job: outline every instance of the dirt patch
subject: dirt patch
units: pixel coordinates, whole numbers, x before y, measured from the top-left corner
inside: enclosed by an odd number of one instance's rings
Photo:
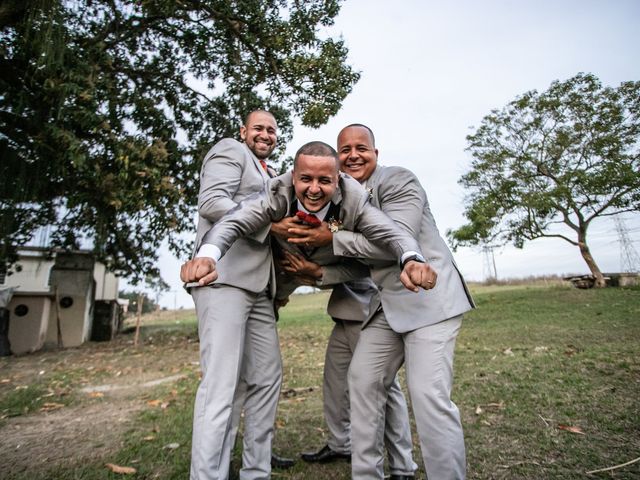
[[[6,473],[16,473],[37,470],[44,470],[59,465],[103,458],[120,448],[122,435],[129,427],[133,415],[145,408],[145,402],[120,400],[116,402],[105,402],[97,404],[63,408],[52,412],[13,418],[0,431],[0,451],[2,451],[3,469]]]
[[[146,337],[140,347],[133,347],[133,335],[122,335],[112,342],[100,343],[89,343],[78,348],[40,352],[25,356],[0,358],[0,396],[37,384],[47,397],[70,400],[46,402],[45,407],[23,415],[4,418],[0,421],[0,462],[3,472],[9,475],[27,471],[51,469],[59,465],[99,459],[109,460],[109,456],[121,448],[125,432],[130,428],[135,415],[147,408],[158,408],[153,401],[154,389],[172,384],[199,370],[197,338],[195,332],[162,334]]]

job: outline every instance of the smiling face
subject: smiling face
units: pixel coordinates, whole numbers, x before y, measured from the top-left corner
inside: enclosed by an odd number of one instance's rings
[[[276,145],[277,139],[277,125],[274,117],[270,113],[263,111],[255,111],[248,116],[246,122],[240,129],[240,136],[257,158],[263,160],[269,157]]]
[[[301,154],[297,157],[293,172],[293,183],[297,199],[311,213],[320,211],[331,199],[337,187],[338,179],[338,172],[335,158],[328,156],[318,156]]]
[[[367,180],[371,176],[377,165],[378,150],[375,147],[373,139],[371,134],[367,128],[360,126],[350,126],[343,129],[338,136],[338,152],[341,170],[350,175],[361,183]]]

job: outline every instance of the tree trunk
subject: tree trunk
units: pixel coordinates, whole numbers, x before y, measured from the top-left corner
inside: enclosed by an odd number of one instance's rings
[[[581,234],[578,242],[580,250],[582,256],[589,268],[592,274],[595,279],[594,287],[598,288],[602,288],[606,287],[606,282],[603,275],[590,252],[590,250],[586,242],[586,235]]]

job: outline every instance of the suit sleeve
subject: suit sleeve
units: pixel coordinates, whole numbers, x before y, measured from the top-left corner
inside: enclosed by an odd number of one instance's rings
[[[240,144],[230,139],[224,139],[211,149],[204,161],[201,172],[200,183],[200,189],[198,199],[198,209],[199,215],[213,223],[218,222],[226,213],[238,205],[233,200],[241,181],[243,169],[243,154],[239,149]]]
[[[377,193],[383,215],[378,215],[379,211],[368,203],[363,210],[356,227],[357,232],[340,231],[333,235],[333,247],[335,255],[352,256],[377,260],[398,260],[404,252],[411,251],[421,252],[416,239],[420,231],[422,216],[426,199],[423,190],[414,174],[405,169],[393,169],[389,168],[393,174],[393,181],[380,182]],[[380,248],[386,244],[387,248]]]
[[[219,248],[223,257],[236,239],[256,232],[268,225],[273,221],[278,221],[284,217],[288,209],[288,201],[290,190],[281,184],[276,177],[269,182],[266,189],[249,197],[241,202],[218,221],[203,237],[202,244],[213,244]]]

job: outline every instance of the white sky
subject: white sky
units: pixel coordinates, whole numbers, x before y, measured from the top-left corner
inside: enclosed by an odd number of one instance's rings
[[[594,73],[606,85],[617,86],[623,81],[640,79],[640,0],[508,0],[418,1],[346,0],[329,35],[343,37],[349,50],[349,63],[363,75],[339,113],[320,129],[314,130],[297,126],[286,153],[291,155],[304,143],[311,140],[323,140],[333,145],[341,126],[356,122],[368,124],[375,132],[380,164],[405,166],[415,172],[426,190],[441,233],[464,224],[464,191],[456,182],[469,168],[471,157],[466,150],[466,137],[492,109],[502,107],[519,95],[534,88],[542,92],[556,79],[565,80],[580,72]],[[547,274],[589,273],[577,249],[562,240],[537,239],[519,250],[509,246],[494,251],[498,278],[522,277]],[[620,271],[620,250],[613,220],[605,219],[592,225],[589,236],[592,253],[603,271]],[[163,252],[160,265],[162,275],[173,290],[161,297],[161,306],[193,308],[192,299],[180,288],[179,267],[182,262]],[[482,280],[484,257],[479,250],[461,249],[454,254],[459,267],[468,280]],[[635,250],[640,251],[640,214],[625,214],[625,219]]]

